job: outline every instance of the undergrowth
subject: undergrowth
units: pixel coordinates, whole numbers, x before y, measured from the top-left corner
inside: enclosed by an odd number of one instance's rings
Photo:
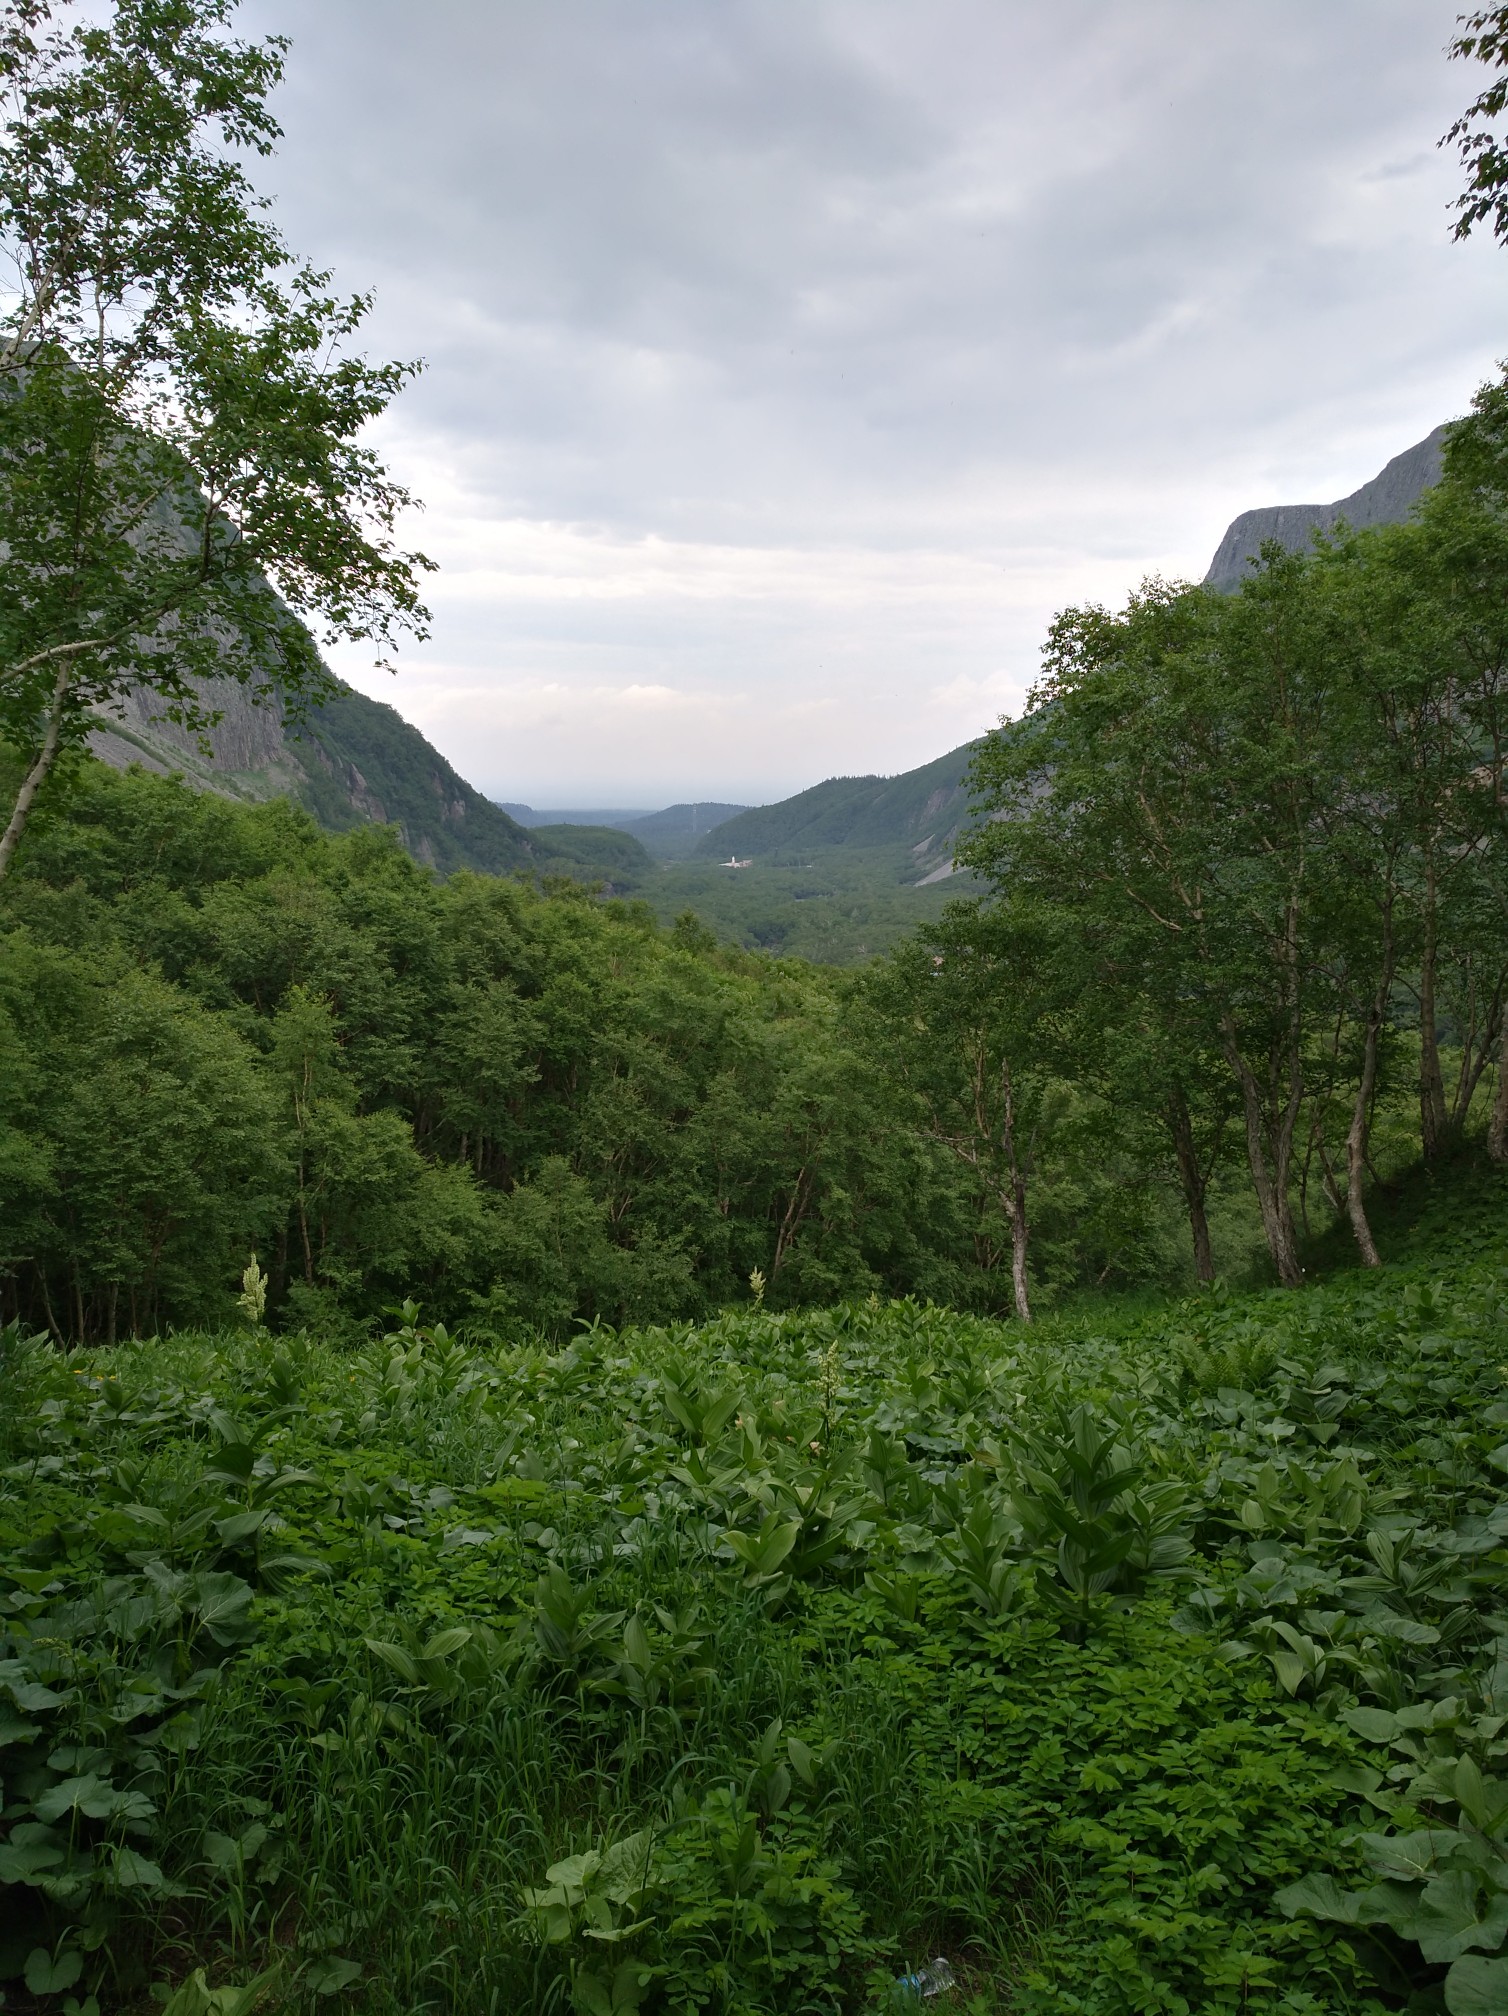
[[[358,1352],[248,1330],[65,1355],[12,1329],[0,1345],[0,1977],[10,2010],[148,2010],[172,1988],[174,2016],[261,2010],[853,2011],[894,2006],[893,1978],[937,1952],[953,1963],[955,2008],[1043,2012],[1489,2010],[1508,2006],[1508,1788],[1500,1776],[1508,1698],[1507,1255],[1488,1192],[1431,1261],[1288,1294],[1229,1295],[1021,1329],[900,1302],[805,1315],[740,1312],[694,1328],[583,1332],[567,1350],[427,1326],[413,1306]]]

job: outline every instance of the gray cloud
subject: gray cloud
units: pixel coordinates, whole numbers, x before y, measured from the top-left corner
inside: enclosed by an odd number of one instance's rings
[[[1235,510],[1284,497],[1340,495],[1466,400],[1502,342],[1505,254],[1447,239],[1455,168],[1432,144],[1476,86],[1443,56],[1455,9],[1431,0],[1279,0],[1220,10],[1196,0],[817,0],[517,0],[491,7],[469,0],[252,0],[245,25],[292,36],[283,149],[263,177],[294,246],[379,293],[373,347],[428,356],[430,370],[383,429],[384,448],[430,505],[419,535],[441,561],[434,637],[391,688],[341,666],[410,714],[483,788],[540,803],[774,795],[836,770],[908,767],[975,733],[1025,692],[1045,621],[1066,598],[1118,596],[1149,568],[1197,573]]]

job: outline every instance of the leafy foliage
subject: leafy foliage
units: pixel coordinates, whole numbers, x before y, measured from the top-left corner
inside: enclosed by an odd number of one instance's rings
[[[437,2002],[653,2011],[870,2007],[917,1958],[946,1950],[973,2008],[1089,2012],[1488,2008],[1502,1958],[1504,1579],[1508,1566],[1501,1337],[1508,1296],[1499,1196],[1457,1225],[1458,1258],[1287,1294],[1215,1297],[1107,1318],[1004,1325],[902,1302],[724,1315],[697,1328],[585,1329],[565,1348],[426,1323],[416,1308],[359,1352],[242,1330],[66,1355],[12,1327],[3,1337],[0,1475],[6,1993],[28,1973],[41,2006],[90,1993],[104,2010],[164,1973],[202,2000],[239,1981],[291,2009],[339,1992],[380,2013]]]

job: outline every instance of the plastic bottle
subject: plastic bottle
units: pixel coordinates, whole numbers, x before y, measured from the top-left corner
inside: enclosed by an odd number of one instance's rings
[[[939,1956],[926,1965],[897,1979],[895,1986],[898,2005],[904,2008],[951,1990],[955,1984],[950,1965],[946,1958]]]

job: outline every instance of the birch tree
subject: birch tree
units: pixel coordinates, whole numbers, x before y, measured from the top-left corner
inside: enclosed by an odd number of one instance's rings
[[[0,836],[0,877],[7,872],[39,793],[113,700],[144,685],[183,726],[209,725],[201,679],[224,674],[296,714],[330,690],[317,641],[365,638],[381,657],[404,630],[423,633],[422,556],[398,549],[395,519],[410,500],[363,439],[415,366],[368,362],[351,350],[370,300],[333,293],[330,278],[293,258],[242,165],[271,151],[280,134],[267,102],[283,68],[285,41],[238,42],[227,31],[236,0],[116,0],[108,15],[46,0],[9,0],[0,10],[0,736],[22,755],[23,779]]]

